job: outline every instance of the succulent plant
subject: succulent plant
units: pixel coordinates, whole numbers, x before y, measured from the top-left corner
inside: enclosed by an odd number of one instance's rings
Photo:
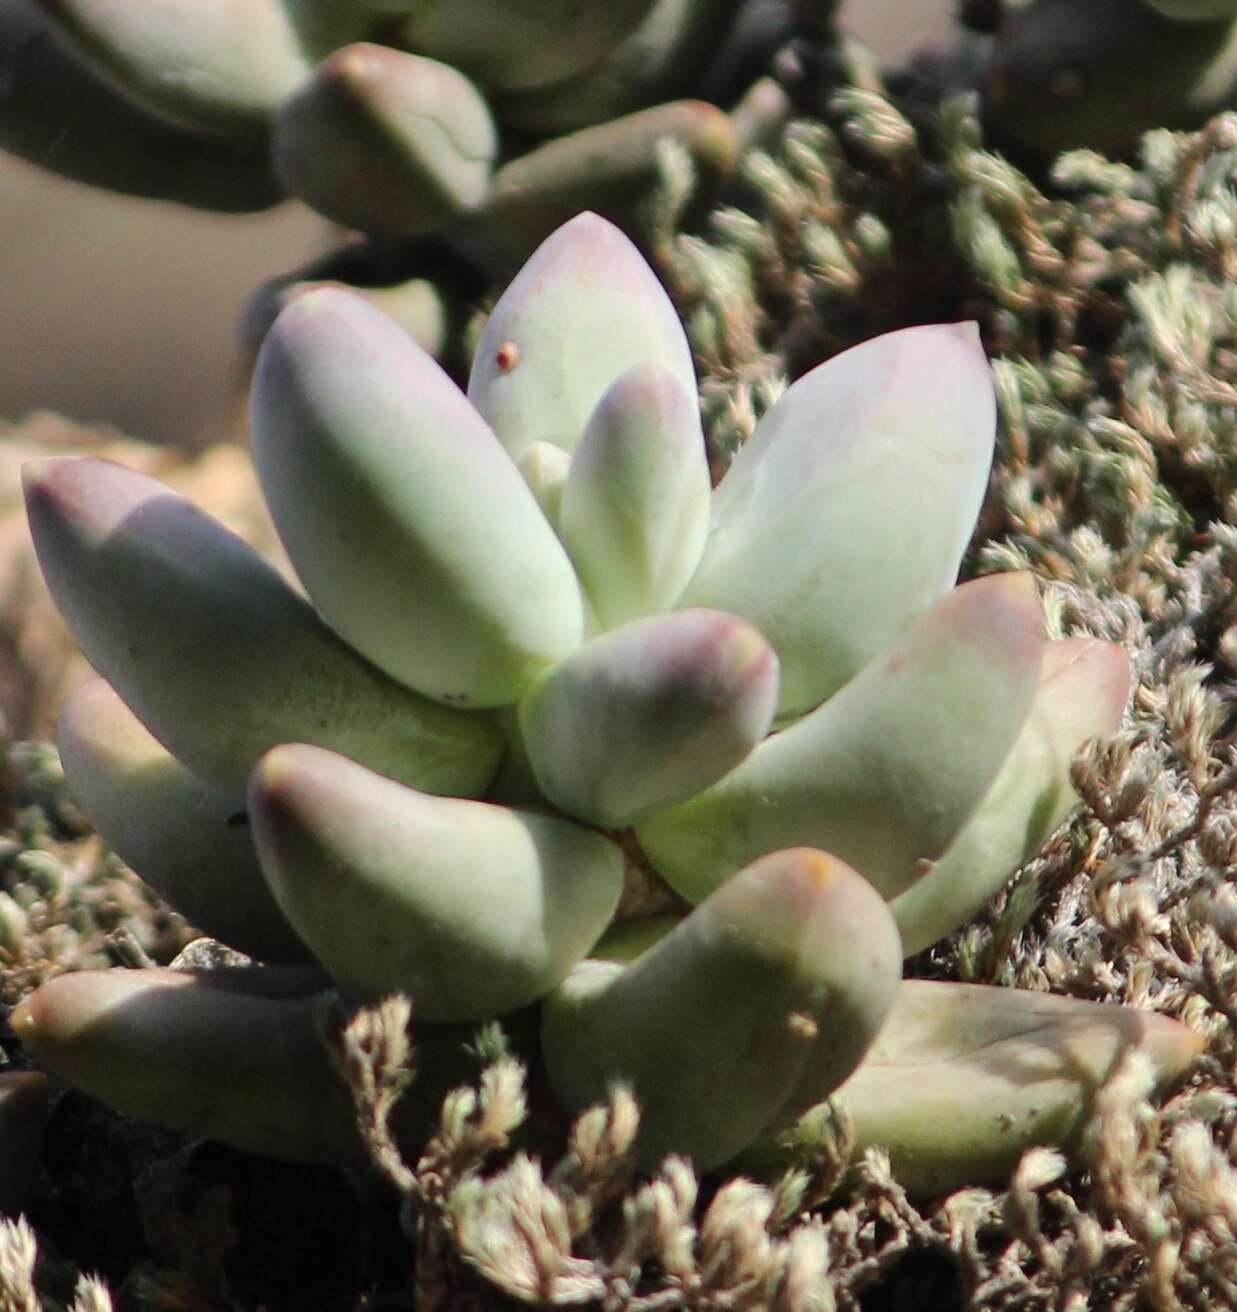
[[[790,30],[789,6],[780,0],[628,0],[531,6],[479,0],[426,5],[407,0],[248,0],[9,0],[0,19],[0,65],[7,75],[0,96],[0,144],[40,164],[96,184],[221,209],[261,208],[292,194],[338,223],[376,236],[378,250],[352,250],[289,281],[359,279],[427,345],[441,342],[443,246],[417,240],[440,235],[467,267],[507,276],[555,226],[586,207],[631,226],[658,175],[658,143],[673,138],[689,152],[705,185],[731,170],[739,141],[766,111],[726,114]],[[248,325],[259,336],[288,292],[281,279],[260,294]]]
[[[1082,146],[1114,154],[1133,151],[1144,132],[1156,127],[1193,128],[1237,100],[1237,6],[1230,0],[1021,0],[1020,4],[1005,1],[981,87],[986,118],[1003,140],[1048,158],[1063,150]]]
[[[993,386],[973,325],[910,327],[852,348],[799,379],[768,412],[712,493],[689,348],[670,301],[631,243],[608,222],[586,213],[554,233],[519,272],[483,328],[466,395],[391,320],[345,290],[306,292],[282,313],[261,351],[253,390],[254,461],[274,518],[309,601],[242,542],[150,477],[97,460],[51,460],[27,468],[27,502],[39,559],[53,593],[101,679],[66,705],[59,740],[69,784],[103,837],[204,930],[271,964],[247,969],[107,971],[55,978],[17,1007],[13,1028],[47,1067],[130,1113],[281,1155],[354,1161],[360,1149],[315,1020],[331,989],[356,1002],[407,991],[416,1006],[420,1075],[405,1131],[415,1134],[473,1025],[497,1016],[540,1033],[532,1045],[561,1104],[574,1112],[628,1080],[642,1103],[641,1159],[682,1151],[705,1168],[766,1151],[839,1089],[866,1141],[892,1143],[895,1163],[917,1187],[997,1176],[1032,1142],[1068,1142],[1123,1046],[1145,1047],[1163,1080],[1179,1074],[1199,1048],[1194,1034],[1166,1017],[1038,994],[901,980],[903,959],[970,917],[1071,810],[1070,760],[1085,739],[1114,730],[1127,700],[1129,668],[1120,647],[1087,637],[1045,642],[1035,584],[1023,573],[954,583],[987,483],[994,438]]]

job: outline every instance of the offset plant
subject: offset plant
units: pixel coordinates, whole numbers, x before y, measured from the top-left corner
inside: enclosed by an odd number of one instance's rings
[[[423,1133],[439,1089],[459,1080],[461,1044],[480,1020],[539,1025],[543,1068],[563,1107],[574,1112],[628,1080],[642,1105],[641,1159],[682,1151],[702,1166],[775,1159],[811,1138],[812,1110],[836,1092],[865,1143],[888,1143],[899,1174],[916,1189],[999,1178],[1031,1143],[1072,1141],[1096,1089],[1127,1045],[1145,1049],[1163,1081],[1176,1077],[1199,1050],[1194,1034],[1162,1016],[1045,995],[902,979],[902,959],[968,919],[1071,810],[1069,763],[1083,741],[1116,729],[1128,694],[1128,662],[1117,645],[1092,639],[1045,641],[1035,587],[1026,573],[953,584],[987,483],[995,427],[991,378],[973,325],[937,325],[894,332],[839,355],[795,383],[763,418],[711,493],[690,351],[671,303],[630,242],[601,218],[582,214],[545,241],[500,299],[481,334],[466,397],[406,334],[360,298],[333,288],[304,293],[281,314],[259,356],[252,408],[256,469],[308,602],[244,543],[153,479],[102,461],[53,459],[27,468],[27,501],[39,559],[56,600],[100,674],[65,707],[59,741],[70,786],[107,841],[201,928],[274,967],[84,972],[48,982],[14,1011],[14,1029],[49,1068],[127,1112],[269,1153],[350,1161],[360,1153],[347,1102],[316,1031],[325,992],[364,1002],[400,989],[415,999],[419,1077],[404,1108],[406,1134]]]
[[[995,34],[981,80],[985,117],[1005,140],[1050,159],[1059,152],[1081,146],[1108,153],[1134,152],[1143,134],[1156,127],[1191,128],[1237,102],[1237,4],[1232,0],[995,0],[980,0],[970,7]]]
[[[8,0],[0,20],[0,63],[8,75],[0,99],[0,144],[39,163],[99,185],[221,209],[257,209],[294,195],[334,221],[378,238],[373,251],[347,250],[302,277],[360,281],[423,342],[437,344],[443,333],[442,279],[443,249],[416,246],[435,235],[488,276],[507,276],[554,227],[587,207],[630,225],[658,179],[657,145],[669,137],[688,150],[705,184],[731,170],[739,140],[763,120],[769,84],[732,117],[718,106],[735,104],[790,30],[789,6],[734,0],[602,0],[534,5],[478,0],[428,4],[407,0],[81,0]],[[253,331],[264,328],[286,292],[282,283],[271,286],[253,307]]]

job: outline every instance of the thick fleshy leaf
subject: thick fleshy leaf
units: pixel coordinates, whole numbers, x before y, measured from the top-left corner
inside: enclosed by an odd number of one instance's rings
[[[655,0],[617,0],[581,5],[578,0],[542,0],[537,4],[511,4],[509,0],[452,0],[448,3],[420,3],[404,6],[410,13],[391,29],[400,44],[460,68],[488,87],[510,89],[544,86],[575,75],[598,61],[613,44],[637,26],[652,7]]]
[[[1040,0],[1009,7],[993,40],[981,86],[985,119],[1009,142],[1047,158],[1072,148],[1088,148],[1108,154],[1134,153],[1144,132],[1154,128],[1190,128],[1234,102],[1234,37],[1223,21],[1172,21],[1149,4],[1132,4],[1127,0]]]
[[[956,983],[907,980],[868,1056],[833,1097],[853,1120],[857,1152],[877,1144],[889,1150],[895,1176],[909,1189],[924,1196],[976,1185],[1004,1186],[1022,1151],[1039,1144],[1072,1148],[1091,1113],[1094,1096],[1127,1048],[1143,1051],[1150,1059],[1161,1087],[1181,1077],[1202,1050],[1202,1037],[1168,1017],[1131,1008],[1025,991]]]
[[[534,253],[500,297],[483,330],[471,370],[467,395],[517,461],[532,443],[543,440],[573,451],[598,401],[615,379],[634,365],[650,360],[667,368],[693,397],[697,391],[693,364],[685,333],[668,295],[633,244],[619,229],[593,213],[584,213],[557,229]]]
[[[273,898],[261,870],[249,830],[244,793],[213,787],[203,782],[162,747],[103,680],[93,680],[76,690],[64,707],[59,720],[58,745],[70,792],[109,846],[196,927],[246,953],[272,962],[308,962],[313,956],[288,925]]]
[[[361,1164],[366,1158],[356,1130],[351,1099],[331,1060],[321,1035],[322,976],[286,967],[185,972],[163,969],[84,971],[56,977],[22,1000],[9,1020],[24,1045],[49,1071],[123,1113],[192,1134],[218,1139],[244,1150],[285,1158]]]
[[[14,1216],[24,1209],[29,1186],[41,1154],[44,1128],[48,1112],[47,1077],[38,1071],[25,1070],[0,1073],[0,1214]]]
[[[782,660],[782,714],[803,714],[828,697],[892,642],[904,624],[952,586],[986,489],[995,432],[995,400],[989,369],[973,323],[909,328],[866,341],[826,362],[796,382],[762,418],[714,493],[711,532],[699,567],[682,602],[740,613],[762,630]]]
[[[728,115],[716,106],[699,100],[663,104],[581,128],[564,136],[558,135],[498,168],[484,204],[451,227],[451,244],[496,277],[508,279],[536,245],[583,210],[595,211],[627,231],[640,232],[645,227],[642,210],[661,182],[662,146],[673,141],[691,162],[702,195],[732,172],[738,151]],[[505,103],[497,109],[506,125]]]
[[[686,800],[713,784],[747,756],[768,732],[776,705],[778,661],[760,633],[744,620],[717,612],[690,610],[637,620],[589,642],[543,676],[520,705],[520,724],[528,756],[545,797],[568,813],[606,827],[622,827],[651,812]]]
[[[343,643],[255,551],[193,505],[154,479],[102,460],[51,459],[25,465],[26,502],[37,555],[50,590],[87,657],[158,740],[197,774],[222,789],[242,792],[252,766],[267,749],[281,742],[304,741],[329,746],[409,784],[433,791],[479,795],[492,776],[502,745],[490,718],[440,706],[393,682]]]
[[[52,37],[33,0],[5,0],[0,9],[0,148],[73,180],[126,194],[163,199],[220,211],[237,212],[264,209],[282,198],[265,150],[176,128],[138,108]]]
[[[822,852],[800,849],[773,853],[739,873],[632,964],[586,959],[547,999],[543,1009],[543,1048],[550,1081],[561,1100],[572,1110],[603,1100],[613,1080],[631,1082],[641,1108],[640,1160],[651,1165],[668,1151],[689,1155],[701,1169],[724,1163],[773,1122],[804,1107],[794,1102],[798,1086],[838,1085],[854,1068],[878,1031],[897,992],[902,951],[887,907],[863,877]]]
[[[1080,637],[1046,644],[1040,683],[1023,729],[1001,772],[973,818],[929,873],[894,899],[891,906],[908,956],[922,950],[969,920],[995,894],[1018,864],[1035,854],[1077,802],[1070,781],[1071,761],[1086,739],[1116,732],[1129,694],[1130,669],[1127,656],[1117,644]]]
[[[644,363],[622,374],[602,397],[573,456],[561,496],[560,533],[601,623],[608,628],[670,609],[695,571],[709,529],[710,478],[697,398],[687,393],[674,375],[656,363]]]
[[[570,561],[519,472],[487,426],[437,364],[384,315],[346,292],[325,289],[301,295],[280,315],[260,354],[253,392],[253,444],[256,467],[274,520],[297,572],[327,621],[351,644],[390,674],[436,700],[489,707],[515,701],[541,671],[570,652],[584,636],[580,591]]]
[[[766,65],[795,33],[789,8],[781,3],[752,5],[741,0],[664,0],[653,5],[644,21],[623,40],[609,46],[603,59],[575,78],[548,87],[494,97],[502,120],[509,129],[532,137],[549,138],[635,114],[641,106],[652,105],[655,111],[691,104],[705,109],[705,101],[730,106],[755,72]],[[688,88],[702,100],[667,102],[667,98]]]
[[[257,131],[279,104],[309,73],[315,60],[339,44],[361,37],[365,16],[359,6],[325,0],[157,0],[39,0],[45,10],[75,43],[97,60],[133,99],[176,122],[212,130]]]
[[[316,69],[312,79],[284,105],[276,119],[273,142],[275,166],[287,189],[336,222],[369,232],[413,236],[442,225],[453,214],[481,203],[487,190],[498,143],[489,110],[473,83],[449,65],[363,41],[336,51]]]
[[[562,494],[572,461],[571,456],[561,448],[545,442],[536,442],[527,448],[518,462],[518,467],[548,522],[558,531]]]
[[[1146,0],[1151,8],[1169,18],[1190,21],[1203,21],[1237,17],[1237,0]]]
[[[1030,575],[1002,574],[971,582],[954,590],[908,626],[896,642],[828,702],[806,718],[763,742],[737,769],[700,797],[651,818],[638,829],[638,837],[657,870],[687,899],[698,902],[737,869],[764,852],[794,844],[824,847],[859,869],[889,899],[899,894],[947,849],[992,786],[1022,728],[1038,683],[1042,651],[1039,605]]]
[[[624,862],[619,848],[604,836],[552,817],[477,802],[433,797],[407,789],[336,755],[303,745],[288,745],[269,752],[256,769],[250,791],[250,812],[263,869],[286,916],[348,993],[369,999],[400,989],[413,995],[418,1017],[433,1021],[486,1019],[530,1003],[558,982],[600,937],[618,902]]]

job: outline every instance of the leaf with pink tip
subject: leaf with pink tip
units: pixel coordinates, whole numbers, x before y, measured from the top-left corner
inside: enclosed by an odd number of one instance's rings
[[[599,938],[614,912],[622,886],[623,854],[608,838],[570,822],[538,813],[415,792],[322,749],[296,744],[276,748],[261,760],[251,781],[249,810],[264,871],[284,914],[348,993],[371,1000],[400,989],[412,995],[419,1018],[434,1021],[489,1019],[530,1003],[556,984]]]
[[[518,470],[486,424],[440,367],[384,314],[345,291],[327,288],[301,295],[283,311],[264,343],[256,369],[251,410],[255,466],[280,536],[305,587],[328,622],[354,647],[394,677],[438,701],[482,707],[514,703],[539,673],[579,645],[584,623],[579,584],[567,555]]]
[[[676,377],[660,365],[645,362],[622,374],[603,395],[573,456],[561,499],[560,533],[601,624],[610,628],[673,606],[697,566],[709,527],[710,478],[697,399],[684,390]]]
[[[1022,729],[1038,684],[1043,645],[1039,603],[1030,575],[1003,573],[957,587],[904,629],[897,641],[816,712],[763,742],[744,762],[711,789],[683,805],[658,814],[638,827],[638,838],[657,870],[687,899],[698,902],[736,870],[765,851],[805,844],[834,852],[870,879],[890,899],[924,873],[924,863],[940,858],[992,786]]]
[[[516,460],[533,442],[546,441],[573,452],[597,403],[614,380],[637,363],[654,362],[668,369],[693,398],[697,391],[691,351],[673,303],[634,245],[618,228],[593,213],[583,213],[559,228],[539,246],[498,300],[480,337],[468,385],[468,396]]]
[[[396,778],[431,791],[476,794],[484,790],[496,767],[501,741],[489,717],[432,703],[390,679],[348,647],[250,546],[155,479],[106,461],[68,458],[30,462],[22,469],[35,551],[52,595],[91,664],[101,673],[157,739],[196,774],[219,788],[241,794],[254,763],[270,746],[295,739],[329,746]]]
[[[1130,673],[1127,655],[1118,645],[1086,637],[1046,643],[1040,683],[1023,729],[1002,770],[979,809],[929,873],[895,898],[890,906],[899,925],[907,956],[922,950],[970,920],[999,889],[1016,866],[1031,857],[1071,811],[1077,800],[1070,783],[1070,765],[1077,751],[1089,738],[1111,735],[1119,727],[1129,692]]]
[[[904,624],[952,586],[986,489],[994,442],[995,404],[990,372],[973,323],[910,328],[875,338],[838,355],[797,381],[762,418],[714,493],[712,527],[700,565],[681,602],[731,611],[755,622],[777,651],[783,667],[781,714],[803,714],[831,695],[894,639]]]
[[[312,961],[312,954],[289,927],[265,882],[250,833],[243,792],[212,787],[201,780],[162,747],[103,680],[94,680],[75,690],[60,715],[57,742],[70,793],[106,843],[194,926],[240,950],[269,962]]]
[[[527,754],[545,797],[570,814],[605,827],[622,827],[655,810],[686,800],[714,783],[747,756],[769,730],[776,702],[778,661],[756,628],[734,616],[694,609],[638,620],[591,640],[543,677],[520,705],[520,725]]]
[[[836,1086],[850,1074],[874,1038],[897,994],[901,971],[900,943],[890,915],[875,889],[843,863],[821,851],[797,849],[769,854],[735,876],[633,961],[588,959],[576,968],[543,1005],[543,1049],[550,1081],[560,1099],[574,1111],[604,1099],[613,1080],[631,1082],[641,1107],[640,1161],[653,1165],[668,1151],[688,1155],[704,1170],[726,1161],[774,1122],[804,1110],[796,1090]]]
[[[272,145],[275,169],[289,191],[338,223],[364,231],[412,237],[439,227],[454,215],[479,204],[486,194],[497,149],[496,129],[480,92],[462,73],[444,63],[367,42],[356,42],[332,53],[277,114]]]

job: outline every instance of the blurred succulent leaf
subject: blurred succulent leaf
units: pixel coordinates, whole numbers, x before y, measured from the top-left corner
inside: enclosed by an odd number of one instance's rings
[[[267,962],[290,963],[313,961],[312,954],[291,929],[271,895],[257,859],[245,810],[245,792],[215,788],[203,782],[162,747],[103,680],[92,680],[75,691],[61,712],[57,743],[70,792],[106,843],[195,926],[233,947]]]
[[[367,18],[360,6],[329,0],[39,0],[43,8],[66,37],[98,63],[134,100],[164,117],[186,126],[235,133],[260,131],[281,102],[309,75],[315,61],[340,44],[363,36]]]
[[[548,137],[623,116],[689,90],[719,104],[730,105],[737,88],[717,83],[732,83],[736,61],[747,70],[761,67],[793,36],[787,6],[778,1],[753,5],[742,0],[656,0],[641,23],[626,38],[608,47],[604,57],[583,73],[549,87],[495,94],[494,99],[504,122],[523,132]]]
[[[320,64],[311,78],[280,110],[274,125],[273,151],[276,170],[287,189],[336,222],[372,233],[413,236],[442,226],[453,214],[480,204],[486,194],[498,141],[488,107],[472,83],[449,65],[364,41],[340,48]]]
[[[448,3],[424,3],[407,6],[408,12],[396,29],[399,44],[458,67],[488,88],[516,89],[543,86],[571,77],[599,61],[611,46],[639,24],[656,0],[609,0],[605,3],[580,4],[578,0],[543,0],[536,4],[506,0],[452,0]]]
[[[1195,21],[1215,20],[1237,16],[1237,0],[1146,0],[1152,9],[1166,17],[1178,20]]]
[[[570,814],[606,827],[622,827],[655,810],[684,801],[715,782],[746,757],[770,729],[776,702],[778,661],[756,628],[733,616],[701,610],[686,610],[634,621],[588,642],[541,678],[520,705],[520,723],[526,750],[544,796]]]
[[[533,442],[546,441],[573,452],[596,405],[613,381],[634,365],[648,361],[663,365],[695,396],[696,382],[690,347],[672,302],[633,244],[619,229],[593,213],[583,213],[556,230],[534,253],[500,297],[481,334],[468,383],[468,396],[516,461]]]
[[[348,1092],[333,1067],[320,1031],[322,975],[284,967],[183,972],[159,968],[77,972],[54,978],[26,997],[10,1016],[11,1024],[25,1046],[48,1070],[119,1111],[185,1132],[219,1139],[245,1150],[289,1159],[360,1164],[364,1159]]]
[[[1150,5],[1122,0],[1037,0],[1010,10],[997,33],[981,86],[984,114],[989,130],[1000,139],[1046,159],[1071,148],[1085,147],[1108,154],[1134,152],[1144,132],[1157,127],[1184,128],[1200,125],[1208,116],[1232,104],[1237,81],[1237,26],[1230,23],[1172,21]]]
[[[262,210],[277,203],[284,195],[272,172],[264,141],[246,145],[172,126],[139,108],[53,38],[47,23],[32,0],[7,0],[0,8],[0,148],[67,178],[124,194],[160,199],[227,212]]]
[[[600,621],[607,629],[672,607],[696,568],[709,529],[710,479],[698,404],[674,375],[656,363],[644,363],[622,374],[605,392],[589,420],[572,460],[562,494],[559,531]]]
[[[436,358],[442,355],[454,330],[455,300],[463,292],[449,286],[458,276],[458,266],[448,276],[443,267],[443,250],[437,241],[388,243],[380,240],[356,239],[300,267],[270,278],[251,295],[241,316],[241,336],[248,351],[255,357],[279,314],[301,293],[326,288],[349,290],[392,318],[419,345]]]
[[[1046,643],[1038,689],[1021,732],[998,777],[974,816],[927,875],[898,895],[891,905],[908,956],[921,951],[971,919],[1004,883],[1015,866],[1034,855],[1072,809],[1077,799],[1070,783],[1070,764],[1082,744],[1092,737],[1112,735],[1119,726],[1129,693],[1129,659],[1118,645],[1086,637]]]
[[[886,334],[845,351],[798,380],[760,420],[713,495],[712,525],[702,561],[683,598],[684,603],[732,611],[754,622],[774,646],[782,663],[781,713],[802,715],[828,697],[892,642],[906,621],[952,587],[987,485],[995,432],[995,403],[990,373],[974,324],[920,326]]]
[[[0,1072],[0,1215],[15,1216],[24,1210],[30,1185],[42,1153],[44,1129],[48,1114],[48,1080],[42,1072],[30,1070]]]
[[[798,1085],[839,1084],[854,1068],[873,1039],[897,993],[902,951],[886,905],[863,878],[823,852],[799,849],[769,854],[730,880],[659,941],[629,964],[591,959],[582,962],[546,1000],[543,1018],[543,1049],[551,1084],[568,1109],[581,1109],[603,1099],[614,1080],[631,1082],[641,1107],[640,1161],[651,1166],[667,1152],[685,1153],[703,1170],[726,1161],[771,1123],[788,1113]]]
[[[253,764],[270,746],[292,740],[327,745],[417,788],[468,795],[483,792],[497,764],[502,740],[489,718],[431,703],[389,679],[342,642],[252,548],[158,481],[107,461],[65,458],[31,462],[24,469],[28,513],[39,563],[55,600],[90,661],[158,740],[204,780],[224,790],[242,792]]]
[[[914,1194],[933,1195],[976,1184],[1003,1188],[1023,1151],[1037,1145],[1074,1146],[1091,1113],[1095,1095],[1127,1048],[1145,1053],[1154,1067],[1157,1086],[1165,1087],[1183,1075],[1202,1050],[1201,1036],[1166,1016],[1137,1009],[1020,990],[937,981],[907,980],[866,1059],[833,1097],[853,1121],[857,1152],[878,1144],[889,1151],[895,1177]]]
[[[899,638],[828,702],[799,722],[769,738],[717,785],[686,803],[652,817],[638,828],[638,838],[657,870],[687,899],[698,902],[733,872],[765,851],[799,843],[823,847],[860,870],[889,899],[923,875],[923,863],[940,858],[994,783],[1027,717],[1038,682],[1043,647],[1039,603],[1029,574],[988,576],[956,588],[908,625]]]
[[[542,669],[568,654],[584,635],[579,585],[567,555],[508,455],[448,376],[390,320],[348,293],[325,289],[300,296],[280,315],[259,356],[252,400],[253,451],[259,479],[288,554],[323,616],[346,640],[394,677],[440,701],[483,707],[514,702]]]
[[[734,168],[738,151],[728,115],[705,101],[686,100],[669,103],[584,127],[545,142],[499,167],[484,204],[452,226],[452,243],[482,267],[505,279],[527,258],[527,252],[584,209],[597,212],[626,230],[637,234],[648,226],[643,211],[660,182],[664,143],[675,142],[689,158],[699,193],[707,196]]]
[[[283,912],[348,994],[371,999],[398,989],[411,993],[419,1017],[432,1021],[474,1020],[504,1014],[535,1000],[562,978],[599,938],[614,912],[622,886],[623,856],[610,839],[562,819],[482,803],[416,793],[334,754],[303,745],[287,745],[269,752],[256,769],[250,791],[250,812],[262,865]]]

